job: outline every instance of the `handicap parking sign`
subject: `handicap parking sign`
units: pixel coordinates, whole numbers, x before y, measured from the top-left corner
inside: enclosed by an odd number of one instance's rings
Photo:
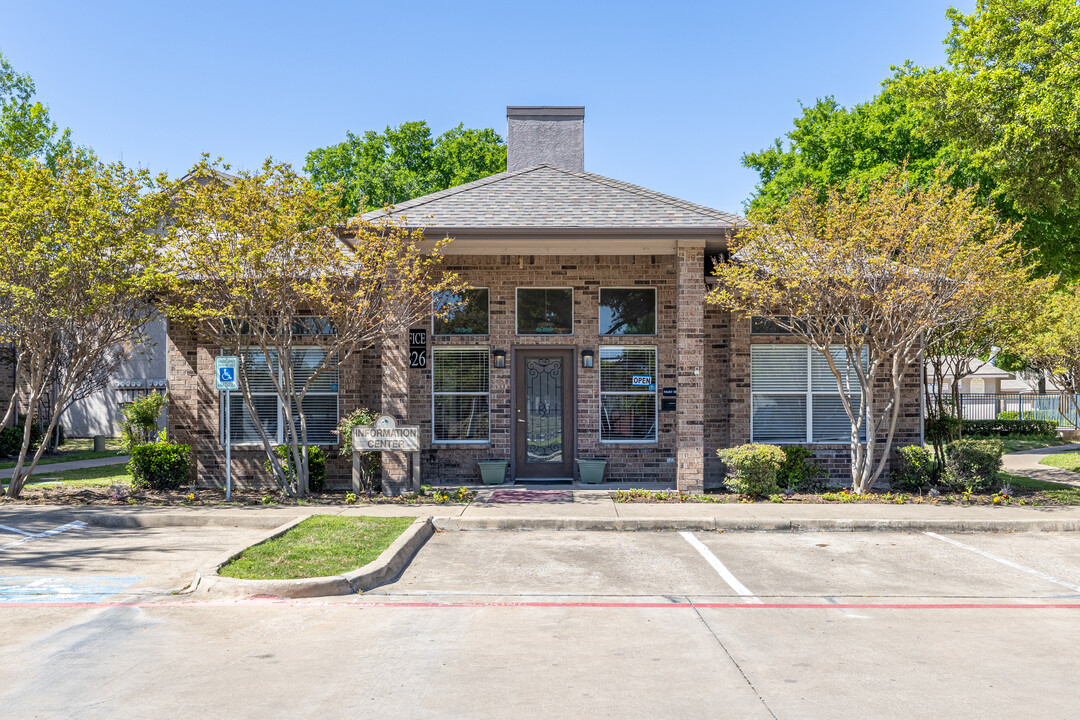
[[[222,356],[215,359],[215,386],[217,391],[234,391],[239,389],[238,374],[239,362],[239,358],[234,356]]]

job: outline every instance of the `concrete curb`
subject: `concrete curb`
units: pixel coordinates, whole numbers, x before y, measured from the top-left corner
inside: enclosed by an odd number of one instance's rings
[[[282,516],[261,516],[252,514],[184,513],[116,513],[78,512],[78,517],[91,525],[112,528],[202,527],[233,527],[275,529],[282,526]],[[303,519],[315,513],[302,514],[299,519]]]
[[[615,519],[571,517],[442,517],[432,519],[437,531],[552,531],[565,530],[588,531],[710,531],[785,532],[814,531],[852,532],[878,531],[903,532],[1080,532],[1080,519],[1011,519],[991,520],[951,519],[765,519],[685,518],[627,518]]]
[[[282,580],[252,580],[218,576],[220,568],[240,555],[250,547],[282,535],[304,520],[304,515],[279,526],[254,542],[229,550],[197,571],[187,592],[199,596],[242,598],[261,596],[285,598],[302,598],[352,594],[369,590],[397,577],[434,532],[431,518],[418,518],[385,550],[373,561],[358,569],[342,575]]]

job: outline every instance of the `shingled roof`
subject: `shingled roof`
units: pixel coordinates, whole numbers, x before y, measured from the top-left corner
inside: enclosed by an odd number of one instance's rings
[[[634,185],[591,173],[567,170],[547,164],[502,173],[407,201],[392,208],[391,216],[403,217],[409,227],[437,228],[566,230],[571,229],[712,230],[723,231],[746,224],[742,217],[685,201]],[[376,220],[387,217],[384,209],[364,213],[364,220]]]

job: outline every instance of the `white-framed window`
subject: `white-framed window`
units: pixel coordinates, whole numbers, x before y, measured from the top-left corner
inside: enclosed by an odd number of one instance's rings
[[[432,423],[433,443],[485,443],[490,441],[490,349],[486,346],[469,347],[459,346],[434,346],[432,350]]]
[[[256,347],[240,350],[256,414],[272,443],[280,444],[284,442],[284,410],[275,389],[271,372],[281,378],[282,369],[275,352],[271,350],[269,357]],[[316,380],[304,398],[303,407],[307,423],[308,445],[337,445],[339,440],[333,432],[339,421],[338,393],[339,389],[339,371],[333,366]],[[261,443],[261,438],[240,390],[229,393],[230,439],[233,445]],[[317,347],[294,347],[292,351],[293,363],[292,373],[295,385],[301,388],[326,358],[327,350]],[[224,444],[224,406],[220,410],[220,435]],[[299,417],[293,400],[292,415],[299,432]]]
[[[603,346],[599,347],[600,357],[600,441],[607,443],[655,443],[657,439],[657,409],[656,346]]]
[[[635,287],[605,287],[599,289],[599,334],[607,336],[655,336],[657,332],[657,293],[655,287],[633,286]]]
[[[574,306],[573,287],[518,287],[516,291],[516,307],[515,311],[517,335],[574,335]]]
[[[432,318],[432,336],[455,336],[488,335],[490,322],[489,299],[489,288],[471,288],[457,293],[442,293],[433,298],[433,311],[440,310],[445,303],[453,302],[456,307],[444,317],[436,317],[434,312]]]
[[[804,345],[775,345],[753,344],[751,348],[751,441],[762,443],[850,443],[851,425],[835,378],[824,355]],[[845,349],[832,347],[831,354],[839,370],[846,373],[847,394],[854,409],[860,407],[861,393],[855,368],[849,367]],[[862,363],[866,368],[867,358],[864,349]],[[864,442],[866,425],[862,429]]]

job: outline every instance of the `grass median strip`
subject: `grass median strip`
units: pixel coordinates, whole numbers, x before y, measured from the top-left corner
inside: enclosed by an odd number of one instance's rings
[[[220,576],[244,579],[294,579],[338,575],[357,569],[375,559],[415,521],[414,517],[395,517],[381,518],[361,516],[352,517],[324,516],[308,518],[281,536],[248,548],[240,557],[221,568]]]

